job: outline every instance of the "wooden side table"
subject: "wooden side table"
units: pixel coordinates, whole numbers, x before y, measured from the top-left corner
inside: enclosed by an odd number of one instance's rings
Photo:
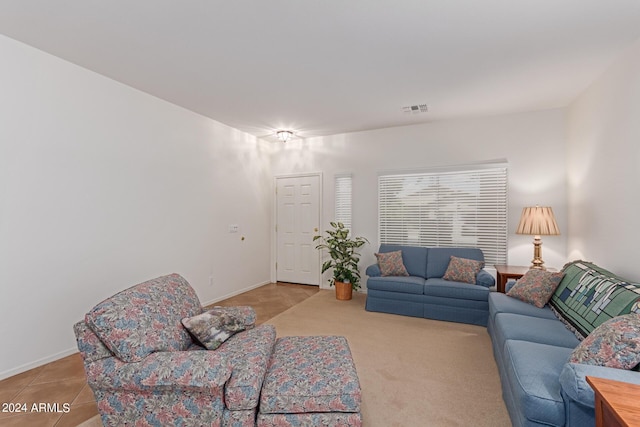
[[[518,266],[502,265],[493,265],[497,273],[497,291],[503,293],[505,292],[505,288],[506,284],[509,279],[520,279],[529,269],[529,267]]]
[[[615,427],[622,426],[635,427],[640,426],[640,408],[638,404],[640,397],[640,385],[600,378],[587,376],[586,379],[593,389],[595,394],[595,405],[596,427]]]

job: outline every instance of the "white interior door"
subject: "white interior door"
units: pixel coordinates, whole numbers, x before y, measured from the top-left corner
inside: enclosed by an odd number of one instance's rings
[[[276,249],[277,253],[276,266],[276,277],[277,281],[315,285],[319,285],[320,253],[315,248],[316,244],[313,240],[313,236],[317,234],[319,225],[320,185],[320,178],[317,174],[308,176],[276,178],[276,197],[277,201],[276,226]]]

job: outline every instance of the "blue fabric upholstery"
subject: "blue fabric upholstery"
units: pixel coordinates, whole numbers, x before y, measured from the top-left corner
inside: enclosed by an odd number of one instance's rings
[[[424,292],[425,279],[421,277],[411,276],[401,277],[394,276],[390,277],[370,277],[367,283],[367,288],[373,290],[377,290],[395,292],[414,294],[422,295]]]
[[[407,246],[382,244],[380,247],[378,253],[384,253],[398,251],[402,251],[403,262],[409,275],[425,278],[426,276],[427,260],[428,248]]]
[[[492,346],[503,389],[503,397],[514,426],[554,426],[581,427],[595,424],[593,391],[586,381],[586,375],[640,384],[640,372],[594,366],[568,363],[569,356],[579,342],[575,335],[563,324],[547,306],[540,308],[499,293],[491,293],[488,298],[489,314],[487,329],[492,341]],[[562,280],[580,280],[579,276],[565,276]],[[585,316],[589,316],[591,311],[584,309]]]
[[[462,258],[471,259],[484,262],[484,256],[481,250],[476,248],[430,248],[429,250],[426,273],[426,279],[443,277],[449,265],[451,256]]]
[[[476,284],[488,288],[492,287],[495,283],[495,280],[493,276],[485,270],[481,270],[477,275],[476,282]]]
[[[424,317],[424,310],[423,295],[408,294],[397,292],[388,292],[384,291],[370,290],[367,295],[366,304],[366,310],[416,317]]]
[[[499,347],[504,346],[507,340],[522,340],[537,343],[545,344],[573,349],[580,343],[574,334],[567,329],[564,325],[556,320],[539,318],[509,313],[497,313],[495,320],[495,337]]]
[[[494,318],[497,313],[509,313],[520,314],[528,316],[557,320],[557,318],[548,306],[540,308],[498,292],[493,292],[488,296],[488,300],[490,303],[490,318]]]
[[[486,302],[490,291],[489,289],[483,286],[472,285],[467,283],[454,282],[445,280],[440,278],[428,278],[424,287],[424,294],[427,295],[434,296],[457,299],[473,300]]]
[[[605,378],[618,381],[636,384],[640,384],[640,373],[636,371],[625,370],[584,364],[566,363],[564,366],[560,376],[560,382],[564,390],[571,399],[582,405],[594,409],[594,393],[592,388],[586,381],[586,376]]]
[[[447,269],[451,256],[484,261],[481,249],[457,248],[426,248],[384,244],[379,249],[379,253],[402,251],[403,262],[410,276],[406,277],[391,276],[383,277],[377,264],[369,266],[366,270],[368,291],[366,307],[367,311],[378,311],[417,317],[421,317],[486,326],[489,310],[487,299],[490,292],[489,288],[496,283],[492,275],[483,270],[476,277],[477,284],[462,283],[442,280],[442,277]],[[440,272],[439,276],[433,275]]]
[[[523,341],[510,340],[505,343],[504,349],[506,373],[513,399],[525,420],[538,424],[562,427],[565,423],[564,402],[561,395],[561,387],[558,379],[562,368],[573,349]]]

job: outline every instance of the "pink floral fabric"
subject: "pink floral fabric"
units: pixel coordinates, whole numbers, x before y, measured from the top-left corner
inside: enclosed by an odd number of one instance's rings
[[[183,351],[193,342],[188,333],[181,323],[181,319],[194,316],[202,312],[201,304],[195,292],[185,279],[177,274],[173,274],[145,282],[123,291],[97,305],[85,317],[85,321],[104,344],[120,359],[127,362],[138,362],[153,352],[164,351]]]
[[[230,377],[232,370],[230,363],[214,352],[201,350],[197,351],[153,353],[140,362],[126,363],[115,357],[102,359],[85,366],[88,382],[94,393],[103,425],[108,426],[134,425],[140,426],[193,425],[205,425],[220,426],[224,408],[223,389],[225,381]]]
[[[236,334],[214,351],[208,351],[193,342],[179,320],[183,313],[200,313],[202,309],[195,293],[188,283],[178,275],[171,275],[141,284],[120,293],[100,304],[90,314],[95,317],[98,328],[116,349],[132,351],[137,356],[154,347],[153,351],[137,361],[129,362],[117,357],[84,320],[74,325],[78,346],[84,362],[88,382],[95,395],[104,426],[203,426],[254,427],[261,386],[276,339],[274,326],[264,325]],[[181,335],[174,332],[174,326],[186,334],[185,351],[172,349],[183,345],[168,346],[170,351],[161,351],[155,342],[159,336],[180,341]],[[239,314],[245,324],[255,324],[255,311],[249,307],[225,307],[223,312]],[[119,339],[128,343],[124,348],[114,344]],[[142,331],[154,336],[149,343],[147,337],[141,336]],[[129,343],[125,339],[128,333],[137,338]]]
[[[277,340],[274,352],[269,362],[269,367],[263,386],[260,402],[260,414],[293,414],[327,412],[345,412],[360,413],[361,391],[359,381],[348,344],[344,337],[332,336],[310,336],[308,337],[284,337]]]
[[[484,267],[484,262],[475,260],[451,256],[448,267],[443,277],[444,280],[475,284],[478,272]]]
[[[527,271],[523,277],[518,280],[515,284],[506,294],[506,295],[534,305],[539,308],[544,307],[548,302],[564,276],[563,272],[554,273],[543,270],[536,269],[532,269]]]
[[[633,313],[615,317],[603,323],[588,335],[574,350],[569,358],[569,362],[623,369],[631,369],[640,363],[640,314]]]
[[[360,413],[305,413],[301,414],[258,414],[257,427],[289,427],[312,426],[350,427],[358,427],[362,426],[362,421]]]
[[[403,263],[402,255],[402,251],[392,251],[394,252],[379,253],[375,253],[381,273],[381,276],[409,276],[409,275]]]
[[[256,424],[256,410],[255,408],[252,410],[226,410],[223,412],[222,427],[254,427]]]
[[[262,384],[266,374],[269,360],[276,341],[276,331],[274,325],[261,325],[249,330],[235,335],[218,348],[215,352],[228,360],[232,360],[233,372],[225,388],[225,399],[226,407],[231,410],[245,410],[254,409],[258,406]]]

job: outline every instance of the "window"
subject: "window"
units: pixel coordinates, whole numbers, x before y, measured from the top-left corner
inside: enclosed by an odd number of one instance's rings
[[[461,170],[427,172],[379,176],[379,242],[384,243],[431,247],[479,247],[484,253],[486,264],[507,264],[507,164],[493,165],[487,167]]]
[[[335,175],[335,221],[344,223],[345,227],[351,229],[352,221],[352,176],[350,175]]]

